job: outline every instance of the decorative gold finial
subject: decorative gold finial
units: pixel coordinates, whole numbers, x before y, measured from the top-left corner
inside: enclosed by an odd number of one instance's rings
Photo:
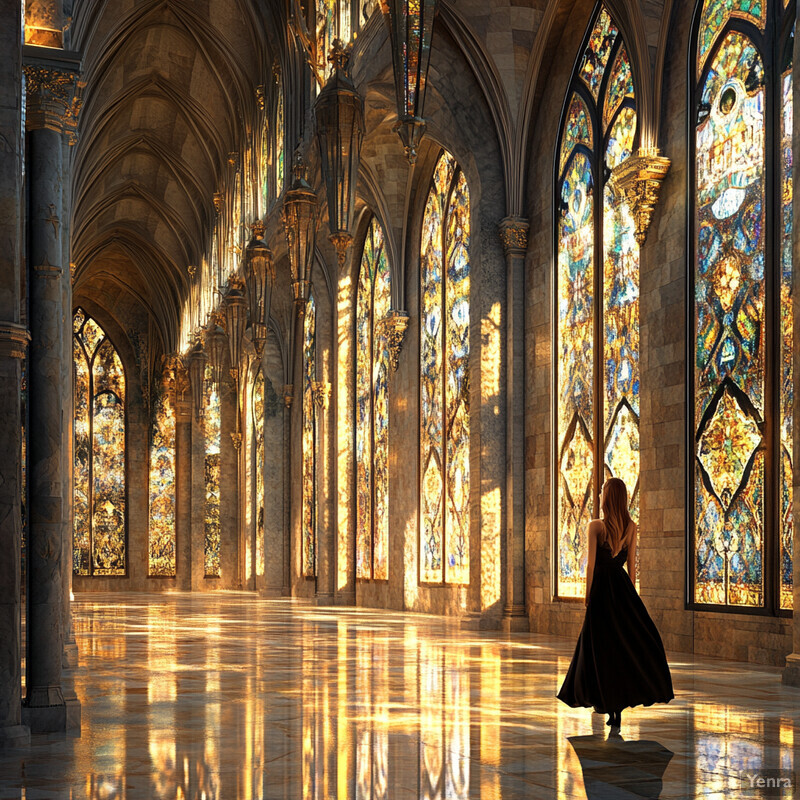
[[[661,185],[670,167],[670,159],[658,155],[657,149],[641,150],[624,161],[612,171],[611,182],[624,196],[630,207],[635,223],[635,237],[639,246],[643,246],[658,199]]]
[[[213,201],[214,207],[217,213],[219,213],[222,211],[224,196],[223,192],[219,191],[213,193]]]
[[[256,100],[258,108],[262,111],[265,109],[266,99],[265,92],[265,88],[263,84],[261,84],[255,87]]]
[[[193,279],[197,271],[197,266],[195,265],[188,265],[187,267],[187,271],[190,277]]]

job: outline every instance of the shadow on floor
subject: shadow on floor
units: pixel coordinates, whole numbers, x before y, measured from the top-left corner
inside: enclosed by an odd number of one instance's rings
[[[575,736],[568,739],[581,763],[587,800],[624,800],[628,798],[660,798],[663,775],[674,753],[657,742],[648,740],[626,741],[618,734],[610,734],[608,739],[601,735]]]

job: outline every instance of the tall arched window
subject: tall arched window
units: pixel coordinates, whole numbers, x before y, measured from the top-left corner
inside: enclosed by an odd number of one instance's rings
[[[554,478],[556,537],[556,595],[563,598],[584,597],[587,552],[586,527],[598,512],[600,487],[607,476],[621,477],[628,486],[631,516],[638,519],[639,437],[639,252],[630,209],[621,193],[614,190],[613,170],[634,151],[637,123],[633,75],[623,38],[605,8],[599,7],[572,77],[563,116],[555,170],[556,309],[554,353],[556,404]]]
[[[389,364],[388,341],[383,322],[387,317],[391,304],[391,281],[388,261],[384,246],[382,227],[374,218],[366,237],[359,271],[356,322],[356,495],[357,505],[356,578],[388,580],[388,382]]]
[[[259,367],[255,377],[252,394],[252,435],[251,439],[253,450],[253,509],[255,525],[255,574],[263,577],[265,566],[264,562],[265,504],[265,486],[264,482],[265,454],[264,424],[265,416],[265,384],[263,372]],[[250,552],[248,547],[248,561],[247,578],[252,574],[249,566]]]
[[[303,385],[302,408],[302,574],[307,577],[315,577],[317,565],[316,552],[316,515],[315,500],[316,466],[315,451],[316,447],[315,424],[316,418],[315,395],[316,371],[316,335],[315,302],[312,294],[307,301],[303,322]]]
[[[466,178],[449,152],[443,152],[436,165],[424,212],[421,242],[421,339],[420,502],[421,506],[420,577],[421,582],[465,584],[469,582],[469,490],[470,486],[469,427],[470,196]]]
[[[203,419],[205,444],[204,473],[205,493],[204,540],[204,576],[208,578],[216,578],[221,576],[220,550],[221,545],[220,504],[221,447],[221,404],[218,388],[213,384],[211,367],[207,364],[205,378],[205,406]]]
[[[176,430],[174,410],[169,386],[170,376],[167,372],[163,377],[155,405],[151,431],[150,452],[148,574],[152,577],[173,577],[176,573],[176,540],[175,458]]]
[[[275,159],[275,196],[280,197],[283,192],[285,183],[285,130],[284,97],[283,86],[281,78],[279,76],[276,106],[275,137],[274,147]]]
[[[795,5],[779,0],[757,2],[706,0],[697,7],[694,49],[696,70],[692,105],[694,158],[690,160],[693,213],[693,365],[690,376],[693,399],[692,480],[691,601],[704,605],[760,608],[769,611],[792,608],[792,246],[792,52]]]
[[[260,208],[260,218],[265,218],[270,207],[271,199],[271,188],[272,183],[270,175],[272,146],[270,135],[271,135],[271,129],[269,117],[269,113],[265,110],[261,133],[261,141],[259,162]]]
[[[79,307],[73,317],[74,389],[74,507],[73,570],[76,575],[110,576],[126,574],[126,464],[125,383],[124,370],[116,349],[98,323]]]

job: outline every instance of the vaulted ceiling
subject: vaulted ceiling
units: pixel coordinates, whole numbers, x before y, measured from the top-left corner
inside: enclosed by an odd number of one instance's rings
[[[248,0],[84,0],[76,3],[71,32],[71,48],[82,52],[86,86],[73,165],[73,207],[72,258],[77,267],[75,292],[91,294],[95,283],[108,291],[109,281],[135,296],[150,313],[165,347],[174,346],[181,300],[187,295],[190,277],[186,267],[199,263],[213,218],[213,193],[219,188],[228,155],[244,138],[243,121],[257,118],[254,86],[261,83],[276,56],[277,41],[268,41],[268,31],[279,31],[280,20],[263,16],[280,12],[280,3],[261,4]]]

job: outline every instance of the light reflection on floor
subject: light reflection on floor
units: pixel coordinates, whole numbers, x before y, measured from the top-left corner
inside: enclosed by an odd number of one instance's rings
[[[800,691],[781,687],[779,670],[674,655],[672,661],[677,700],[668,706],[626,712],[621,738],[608,740],[601,716],[565,707],[554,696],[567,667],[573,642],[551,637],[470,632],[440,618],[362,609],[324,609],[232,593],[207,595],[97,595],[75,602],[75,625],[81,660],[73,681],[82,704],[83,728],[81,738],[37,737],[29,751],[0,752],[0,798],[92,800],[238,800],[354,798],[358,800],[507,800],[511,798],[719,798],[741,795],[740,770],[795,768],[795,730],[800,718]]]

